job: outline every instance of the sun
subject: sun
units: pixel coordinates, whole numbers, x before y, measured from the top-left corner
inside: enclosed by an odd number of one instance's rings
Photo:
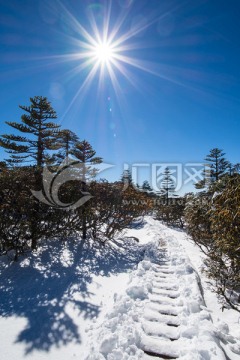
[[[98,61],[103,65],[108,64],[108,63],[113,61],[114,57],[114,50],[113,46],[109,43],[105,42],[101,42],[97,44],[96,44],[93,50],[93,55],[97,61]]]
[[[111,84],[118,100],[124,102],[122,89],[120,85],[121,78],[125,78],[130,84],[138,89],[133,71],[134,68],[138,70],[161,76],[152,68],[150,63],[137,56],[137,52],[143,49],[143,45],[135,38],[156,21],[159,17],[152,16],[145,22],[139,21],[126,28],[125,23],[131,7],[116,17],[112,11],[112,0],[108,1],[106,6],[101,6],[101,18],[95,15],[93,10],[97,7],[92,7],[88,13],[88,18],[89,24],[85,28],[78,20],[63,4],[61,4],[67,24],[71,24],[73,30],[76,35],[70,37],[71,42],[74,46],[74,52],[54,57],[63,62],[75,61],[77,65],[68,72],[70,78],[81,72],[83,77],[79,87],[64,114],[63,119],[77,99],[79,103],[83,100],[95,79],[97,79],[97,90],[100,94],[106,83]]]

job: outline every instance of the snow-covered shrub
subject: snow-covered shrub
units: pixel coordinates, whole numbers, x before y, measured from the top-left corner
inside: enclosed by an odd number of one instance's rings
[[[110,183],[106,181],[101,182],[93,182],[90,184],[89,191],[94,197],[89,201],[87,214],[88,218],[88,229],[91,236],[97,239],[110,239],[120,232],[132,223],[133,220],[138,217],[146,214],[150,206],[150,202],[146,194],[136,190],[133,186],[128,186],[128,189],[123,189],[123,184],[120,182]]]
[[[211,225],[210,214],[209,212],[211,208],[211,198],[208,194],[204,193],[197,194],[188,194],[187,199],[185,210],[185,219],[187,231],[192,238],[196,245],[198,245],[202,251],[206,254],[210,251],[213,245],[213,241],[211,229]]]
[[[37,200],[32,196],[31,191],[35,186],[34,168],[28,167],[5,169],[0,173],[0,255],[5,254],[11,254],[11,258],[17,260],[18,256],[26,251],[31,249],[34,240],[35,246],[40,239],[56,236],[61,236],[64,228],[64,212],[55,209]]]
[[[176,197],[170,198],[166,201],[167,200],[163,197],[159,197],[155,202],[155,207],[154,207],[156,219],[164,222],[168,225],[174,226],[178,227],[183,228],[184,224],[184,216],[185,202],[185,198],[183,197]]]
[[[226,303],[233,308],[240,311],[239,301],[240,285],[240,174],[235,174],[231,176],[226,175],[214,185],[219,190],[214,192],[206,192],[194,195],[192,194],[188,196],[185,212],[185,218],[187,225],[187,230],[193,240],[207,256],[206,261],[208,275],[214,282],[213,290],[217,293],[224,306]]]
[[[239,301],[239,296],[236,294],[240,292],[240,209],[240,175],[236,175],[229,177],[224,189],[213,198],[213,205],[210,212],[211,222],[211,230],[214,242],[214,247],[209,254],[208,264],[209,268],[208,272],[209,276],[215,280],[218,294],[226,300],[230,306],[234,307],[240,311]]]

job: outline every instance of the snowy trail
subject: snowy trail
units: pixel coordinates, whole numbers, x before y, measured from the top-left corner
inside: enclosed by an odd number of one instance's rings
[[[215,333],[211,318],[206,308],[200,288],[200,281],[185,252],[174,236],[170,236],[168,231],[159,233],[159,223],[149,218],[147,234],[151,236],[153,241],[146,244],[145,259],[139,263],[138,268],[131,276],[131,281],[125,295],[118,298],[113,309],[98,330],[90,332],[91,355],[86,358],[90,360],[130,360],[141,359],[145,360],[156,359],[206,359],[214,359],[218,360],[227,359],[220,345],[220,342]]]
[[[152,275],[152,290],[148,297],[149,301],[145,305],[143,317],[141,322],[143,331],[140,348],[145,352],[143,359],[157,358],[164,359],[189,358],[194,359],[202,358],[205,359],[224,359],[225,357],[218,345],[218,341],[210,331],[211,323],[209,314],[200,309],[204,303],[198,283],[198,278],[188,262],[184,253],[175,239],[168,237],[159,247],[160,251],[165,250],[168,254],[165,261],[158,264],[153,264],[151,269]],[[210,327],[208,331],[206,325]],[[208,345],[208,349],[203,349]]]
[[[82,255],[84,262],[78,255],[78,244],[70,241],[61,244],[52,242],[36,254],[22,259],[19,263],[7,264],[0,278],[0,327],[2,330],[0,342],[0,360],[66,360],[74,359],[85,360],[134,360],[169,359],[192,360],[238,360],[240,355],[240,334],[239,327],[240,319],[233,310],[225,310],[223,314],[215,296],[210,291],[208,282],[200,270],[203,264],[199,250],[191,243],[184,232],[174,230],[147,216],[143,223],[139,222],[108,246],[104,247],[93,242]]]

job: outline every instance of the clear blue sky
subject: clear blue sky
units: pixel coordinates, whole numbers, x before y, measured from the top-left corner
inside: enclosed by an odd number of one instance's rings
[[[201,162],[212,147],[222,148],[231,162],[239,162],[240,104],[240,29],[239,24],[240,0],[198,0],[194,1],[172,0],[121,0],[105,1],[73,0],[22,0],[0,1],[0,119],[1,134],[10,130],[4,121],[19,121],[22,111],[17,105],[29,105],[29,98],[38,95],[47,96],[58,115],[58,122],[77,133],[81,139],[87,139],[105,162],[117,165],[114,169],[102,175],[111,180],[120,178],[124,163],[178,163]],[[115,40],[123,36],[125,40],[118,48],[121,59],[115,60],[122,71],[110,64],[115,78],[113,83],[106,66],[99,86],[99,67],[91,82],[84,82],[94,66],[94,62],[81,66],[87,59],[80,56],[85,51],[81,41],[87,42],[83,28],[96,40],[96,33],[91,25],[94,19],[99,34],[109,19],[109,35],[119,25]],[[141,180],[148,177],[148,169]],[[1,149],[0,156],[5,158]]]

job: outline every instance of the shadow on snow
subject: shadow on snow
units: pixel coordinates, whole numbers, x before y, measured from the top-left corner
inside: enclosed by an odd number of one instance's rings
[[[92,275],[108,276],[133,269],[142,258],[143,254],[136,242],[127,240],[128,244],[108,244],[104,246],[98,243],[85,244],[83,248],[81,242],[77,240],[70,240],[66,242],[52,241],[46,246],[41,248],[37,253],[21,259],[16,263],[1,265],[2,269],[0,280],[0,316],[5,317],[15,316],[27,318],[27,326],[19,334],[15,342],[26,343],[26,354],[36,350],[48,351],[53,346],[61,346],[72,342],[81,343],[81,338],[78,327],[69,313],[69,305],[77,310],[77,314],[89,319],[97,317],[100,311],[100,306],[91,303],[91,294],[88,289],[88,284],[92,283]],[[79,301],[79,292],[82,296]]]

